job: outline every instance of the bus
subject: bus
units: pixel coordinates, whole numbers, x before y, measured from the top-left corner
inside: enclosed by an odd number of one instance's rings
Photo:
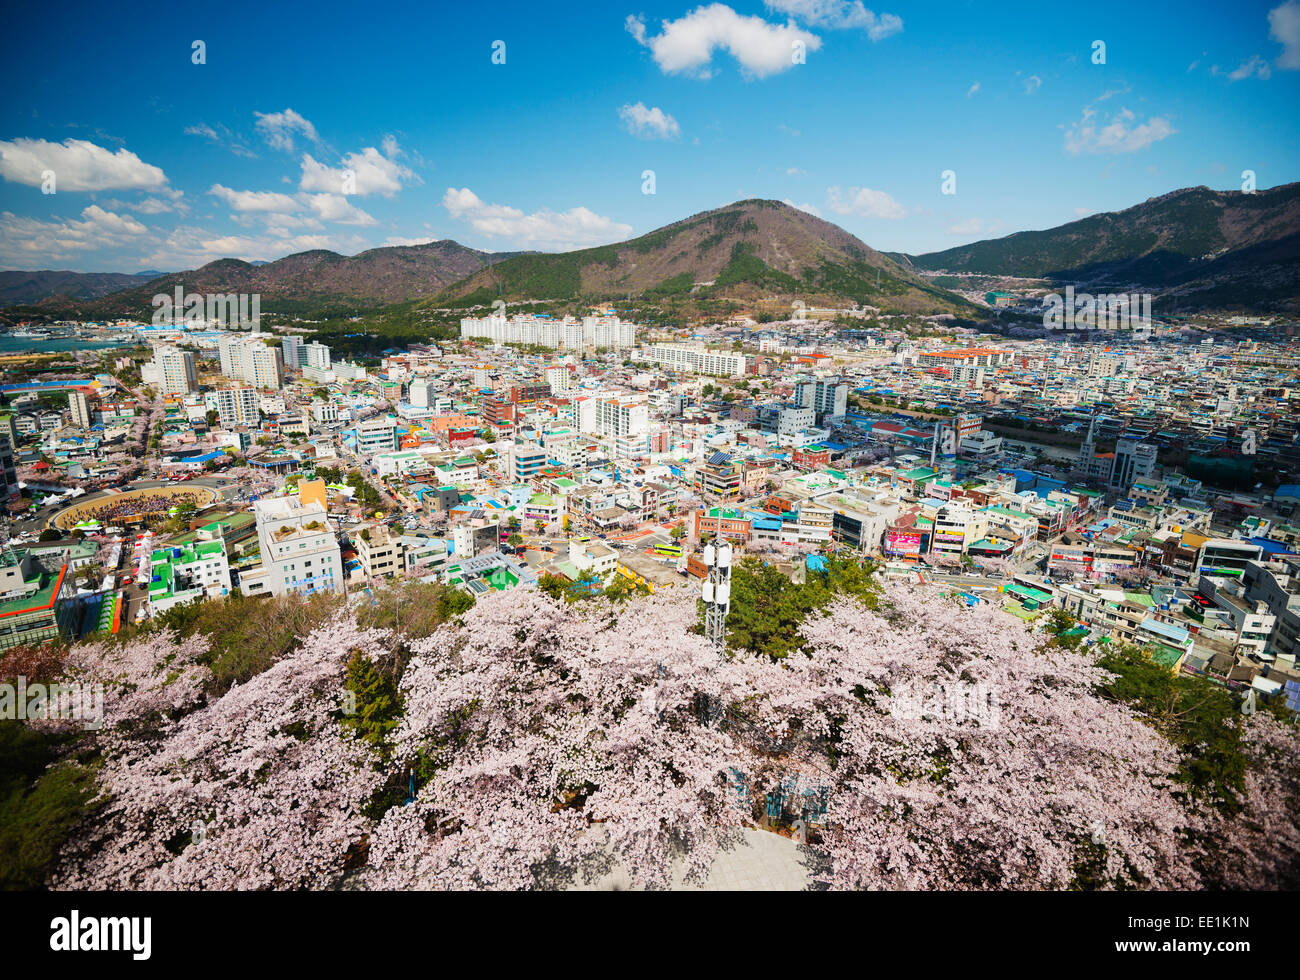
[[[680,558],[683,552],[681,546],[670,544],[656,544],[653,551],[657,555],[676,558]]]

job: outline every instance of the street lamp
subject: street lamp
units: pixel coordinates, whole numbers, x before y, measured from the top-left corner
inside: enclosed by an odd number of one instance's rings
[[[732,546],[724,540],[717,546],[710,544],[704,548],[702,556],[707,572],[703,585],[703,598],[705,605],[705,635],[721,656],[725,651],[725,621],[729,611],[732,556]]]

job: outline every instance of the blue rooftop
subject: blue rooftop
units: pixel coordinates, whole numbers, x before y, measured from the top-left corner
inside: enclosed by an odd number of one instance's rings
[[[1184,628],[1152,618],[1145,619],[1141,626],[1148,631],[1171,640],[1180,645],[1185,644],[1191,634]]]

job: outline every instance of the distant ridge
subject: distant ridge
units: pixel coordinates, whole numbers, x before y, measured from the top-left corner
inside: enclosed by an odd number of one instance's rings
[[[142,283],[140,277],[128,277],[128,287],[88,302],[70,302],[67,298],[45,301],[41,305],[95,319],[117,316],[144,317],[153,314],[152,297],[159,293],[172,293],[178,285],[186,292],[260,294],[261,311],[324,315],[375,309],[435,293],[454,282],[502,257],[467,247],[449,239],[411,246],[394,246],[371,249],[349,257],[325,249],[298,253],[270,262],[247,262],[236,259],[220,259],[194,270],[161,274]]]
[[[780,201],[751,199],[703,212],[626,241],[564,253],[527,255],[504,260],[446,288],[425,305],[484,305],[496,300],[611,300],[631,295],[650,299],[697,298],[750,300],[774,297],[792,304],[860,304],[916,314],[973,310],[965,300],[908,271],[838,226]]]
[[[83,273],[67,271],[43,270],[39,271],[0,271],[0,307],[28,304],[40,304],[61,298],[66,301],[95,299],[138,284],[139,280],[136,276],[123,273]]]
[[[796,300],[808,306],[861,304],[907,313],[975,312],[972,304],[894,262],[838,226],[776,200],[746,200],[692,216],[628,241],[564,253],[484,252],[447,240],[418,245],[377,248],[349,257],[322,250],[299,253],[260,265],[235,259],[220,259],[195,270],[161,275],[144,282],[134,276],[88,301],[68,291],[16,294],[8,303],[38,303],[44,312],[98,319],[152,315],[152,296],[182,287],[186,293],[259,293],[262,311],[328,317],[410,303],[431,308],[489,305],[493,300],[611,300],[630,295],[656,300],[774,300],[794,311]]]
[[[1249,193],[1215,190],[1202,186],[1179,189],[1117,212],[1100,213],[1044,231],[1028,231],[907,258],[914,268],[930,271],[1049,279],[1062,283],[1139,288],[1176,301],[1183,308],[1203,307],[1300,309],[1300,182]]]

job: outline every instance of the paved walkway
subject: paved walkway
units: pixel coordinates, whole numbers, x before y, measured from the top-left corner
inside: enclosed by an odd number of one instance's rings
[[[706,881],[691,883],[684,882],[681,867],[675,868],[671,890],[690,891],[790,891],[819,890],[814,873],[820,859],[816,853],[788,838],[762,830],[745,829],[738,845],[718,852]],[[622,866],[616,864],[612,869],[587,882],[578,880],[567,886],[566,890],[585,891],[633,891],[630,878]]]

